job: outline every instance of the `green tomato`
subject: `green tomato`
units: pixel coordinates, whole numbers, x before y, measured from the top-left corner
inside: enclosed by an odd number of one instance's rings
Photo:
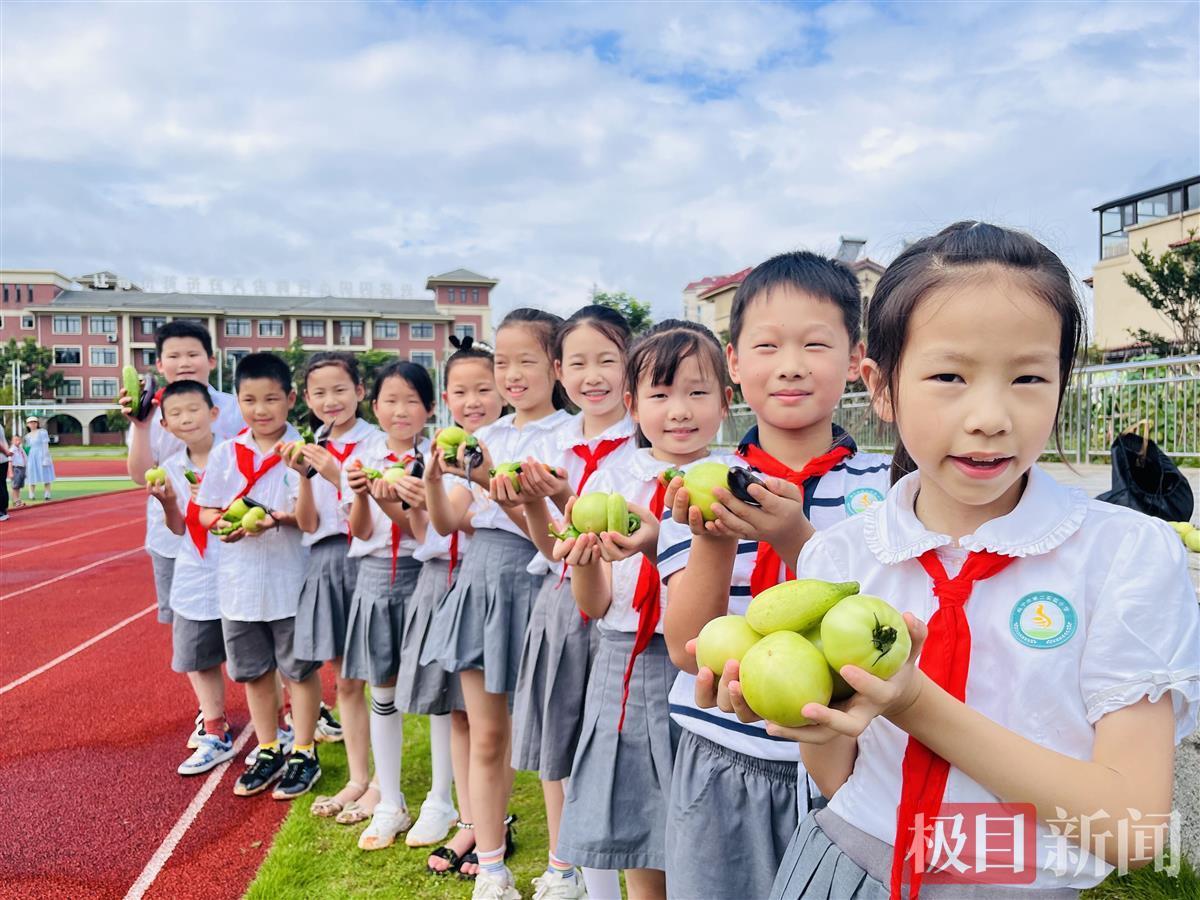
[[[865,595],[855,595],[842,600],[826,613],[820,624],[820,632],[824,655],[835,672],[847,665],[855,665],[885,680],[893,676],[905,664],[911,649],[911,641],[906,624],[901,614],[881,598]]]
[[[832,680],[827,660],[810,642],[796,632],[780,631],[763,637],[746,651],[740,662],[740,683],[744,699],[753,711],[763,718],[788,727],[797,727],[810,724],[802,712],[805,705],[811,702],[827,705],[832,695]]]
[[[704,626],[697,637],[695,653],[698,665],[712,670],[717,678],[720,678],[727,662],[731,659],[741,661],[748,650],[764,637],[754,630],[742,615],[725,615],[711,620]]]
[[[393,464],[386,469],[382,475],[383,481],[387,483],[396,483],[402,480],[407,474],[407,470],[405,466],[401,464]]]
[[[167,476],[165,470],[160,467],[156,467],[147,470],[144,476],[145,482],[150,485],[165,484]]]
[[[1193,552],[1200,553],[1200,530],[1193,529],[1183,536],[1183,541],[1187,549]]]
[[[436,445],[442,452],[445,459],[452,462],[456,459],[458,447],[468,436],[464,429],[457,426],[449,426],[437,434]]]
[[[713,491],[718,487],[728,488],[729,467],[719,462],[705,462],[692,467],[683,476],[683,486],[688,492],[690,504],[698,507],[704,520],[709,521],[716,520],[712,507],[715,500]]]
[[[222,517],[225,520],[236,523],[240,521],[250,509],[249,505],[245,503],[243,499],[239,498],[232,503]]]
[[[855,693],[854,689],[848,684],[838,671],[831,667],[830,671],[833,684],[832,700],[836,701],[846,699]],[[801,634],[815,646],[824,656],[823,644],[820,633],[819,623]]]

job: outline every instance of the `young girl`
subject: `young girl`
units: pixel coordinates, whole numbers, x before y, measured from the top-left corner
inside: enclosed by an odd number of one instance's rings
[[[357,578],[358,558],[349,556],[349,529],[343,503],[342,466],[355,449],[379,435],[379,429],[359,416],[359,406],[365,394],[355,356],[342,352],[318,352],[309,359],[304,376],[304,397],[322,442],[299,445],[300,454],[288,454],[289,464],[305,475],[314,470],[318,475],[301,478],[296,514],[304,545],[309,548],[307,571],[298,604],[294,651],[297,659],[333,663],[338,672],[345,644],[347,618]],[[338,816],[351,802],[363,803],[369,776],[369,724],[363,681],[339,676],[337,680],[337,702],[347,754],[350,781],[335,795],[316,797],[310,812],[321,817]],[[322,705],[321,722],[327,729],[334,720],[328,709]]]
[[[397,464],[410,465],[426,451],[417,443],[434,405],[433,386],[425,367],[403,360],[389,365],[378,374],[371,396],[372,408],[384,434],[356,450],[346,470],[347,491],[342,491],[354,540],[349,555],[361,560],[348,618],[342,676],[371,684],[370,736],[373,749],[379,795],[369,826],[359,835],[358,846],[366,851],[390,847],[397,835],[413,825],[401,788],[403,720],[395,704],[406,605],[413,594],[423,564],[412,556],[426,534],[424,483],[411,473],[393,482],[380,477],[368,480],[367,468],[382,472]]]
[[[550,440],[571,421],[552,366],[553,339],[561,319],[544,311],[521,308],[508,313],[498,329],[494,366],[496,386],[515,413],[477,431],[485,461],[472,469],[471,478],[488,487],[492,501],[474,515],[471,551],[455,583],[437,609],[421,663],[437,662],[448,671],[459,673],[470,725],[470,790],[480,866],[473,896],[514,900],[519,896],[504,860],[512,845],[505,832],[505,810],[511,787],[509,705],[531,606],[543,579],[525,570],[538,553],[523,527],[522,497],[560,495],[565,503],[566,480],[555,477],[541,461],[546,459]],[[504,471],[489,479],[488,469],[505,462],[522,462],[523,470],[516,480]]]
[[[600,640],[588,682],[582,732],[567,787],[558,843],[559,856],[590,867],[624,870],[630,898],[665,897],[665,818],[677,730],[669,716],[668,695],[678,669],[671,663],[662,635],[661,611],[664,601],[656,566],[660,520],[665,496],[664,472],[671,467],[687,468],[710,457],[708,447],[717,435],[732,393],[723,381],[724,363],[720,345],[710,331],[692,323],[670,320],[660,323],[633,347],[627,367],[628,400],[632,414],[649,446],[631,455],[624,465],[604,467],[588,484],[588,490],[621,492],[642,522],[630,536],[586,534],[560,543],[555,552],[573,566],[572,588],[580,610],[597,621]]]
[[[423,564],[412,598],[405,605],[404,631],[396,689],[396,708],[403,713],[429,715],[432,782],[417,820],[405,839],[410,847],[428,846],[442,841],[455,823],[460,827],[450,842],[431,853],[426,868],[435,875],[454,871],[465,876],[475,875],[473,824],[469,796],[469,733],[457,678],[437,664],[420,665],[420,658],[430,631],[434,611],[449,590],[467,552],[470,510],[474,497],[464,480],[443,474],[441,454],[432,448],[426,463],[426,487],[430,526],[413,556]],[[474,345],[472,338],[450,338],[456,349],[445,363],[443,397],[455,422],[470,434],[498,419],[503,408],[493,378],[491,352]],[[451,793],[452,781],[458,784],[459,809],[455,809]]]
[[[578,611],[568,584],[569,567],[558,565],[545,575],[533,608],[520,663],[513,713],[513,767],[519,770],[537,771],[542,782],[547,814],[549,861],[545,874],[537,879],[535,898],[582,896],[583,886],[576,883],[575,865],[556,854],[558,829],[563,803],[563,779],[569,776],[583,719],[583,705],[591,656],[591,621]],[[567,473],[567,481],[574,495],[583,493],[593,475],[607,466],[626,466],[636,450],[635,426],[625,407],[625,353],[630,331],[624,317],[608,307],[593,305],[580,309],[558,329],[554,352],[555,371],[571,402],[582,410],[555,437],[550,463]],[[539,500],[524,507],[531,537],[547,558],[555,549],[545,502]]]
[[[798,577],[859,581],[862,593],[882,597],[904,613],[913,646],[905,666],[887,682],[853,665],[840,670],[857,694],[833,708],[808,703],[805,728],[767,727],[771,733],[800,740],[804,764],[830,803],[800,824],[772,889],[774,897],[882,897],[919,896],[923,873],[914,853],[941,867],[954,834],[914,841],[914,824],[956,812],[943,803],[1029,803],[1036,809],[1036,861],[1020,895],[1066,897],[1101,881],[1113,865],[1144,864],[1156,853],[1127,832],[1137,819],[1165,824],[1171,801],[1173,746],[1196,726],[1200,686],[1200,617],[1178,540],[1165,524],[1061,486],[1035,464],[1055,428],[1083,320],[1068,272],[1057,257],[1032,237],[983,223],[958,223],[909,247],[886,271],[869,306],[865,378],[878,414],[898,427],[897,474],[908,470],[882,503],[811,538],[798,559]],[[965,854],[966,873],[949,884],[928,884],[928,896],[1014,896],[1017,888],[965,883],[999,861]],[[721,704],[750,720],[732,663],[722,679]],[[985,813],[968,810],[963,834],[989,828]]]

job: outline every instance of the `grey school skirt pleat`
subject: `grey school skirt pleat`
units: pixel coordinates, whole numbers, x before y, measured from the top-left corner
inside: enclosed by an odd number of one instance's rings
[[[806,817],[800,824],[785,853],[770,894],[771,900],[888,900],[892,854],[892,846],[854,827],[825,807]],[[940,900],[1024,900],[1036,894],[1037,900],[1077,900],[1079,892],[1073,889],[1032,890],[1008,885],[974,885],[958,883],[929,883],[922,881],[920,896]],[[907,882],[903,889],[904,897],[908,896]]]
[[[442,599],[435,610],[428,638],[420,658],[421,665],[436,663],[449,672],[483,669],[485,690],[491,693],[511,693],[515,689],[521,649],[533,601],[543,576],[528,574],[525,569],[537,552],[533,544],[525,538],[504,530],[488,528],[476,531],[454,585]]]
[[[604,869],[665,868],[665,832],[670,781],[678,729],[669,716],[668,695],[678,671],[670,660],[662,635],[655,635],[647,649],[638,658],[633,671],[623,730],[618,732],[625,671],[634,642],[634,634],[603,631],[589,677],[582,733],[566,790],[556,856],[573,864]]]
[[[345,643],[349,608],[355,591],[359,560],[346,557],[349,547],[346,535],[333,535],[317,542],[310,547],[305,579],[300,592],[296,616],[294,656],[299,660],[323,662],[341,657]]]
[[[441,715],[463,707],[457,686],[458,678],[436,663],[420,664],[420,657],[427,642],[435,608],[450,588],[450,564],[448,560],[435,559],[424,562],[412,596],[404,608],[403,639],[400,654],[400,664],[397,676],[395,706],[400,712],[427,715]]]
[[[357,581],[349,611],[342,669],[342,677],[363,680],[372,685],[383,685],[396,679],[400,663],[405,607],[413,593],[422,567],[421,562],[407,556],[397,558],[394,581],[392,577],[392,560],[378,557],[363,557],[360,561]]]
[[[523,646],[514,701],[512,766],[518,770],[537,771],[541,780],[554,781],[566,778],[570,773],[583,721],[584,702],[592,654],[592,624],[584,619],[575,602],[569,578],[564,580],[557,569],[546,576],[535,600]]]

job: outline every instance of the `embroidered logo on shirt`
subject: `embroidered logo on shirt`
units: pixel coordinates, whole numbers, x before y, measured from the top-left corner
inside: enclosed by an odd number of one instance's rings
[[[876,489],[863,487],[854,490],[845,496],[845,505],[848,515],[852,516],[863,512],[874,504],[883,500],[883,494]]]
[[[1063,596],[1047,591],[1040,591],[1025,595],[1014,606],[1010,621],[1010,628],[1017,641],[1029,647],[1039,649],[1050,649],[1060,646],[1069,640],[1077,630],[1077,617],[1073,606]]]

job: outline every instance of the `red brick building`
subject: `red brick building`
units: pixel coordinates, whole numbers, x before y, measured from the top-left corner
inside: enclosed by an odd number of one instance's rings
[[[128,363],[143,371],[153,370],[156,360],[153,331],[165,321],[187,317],[206,325],[213,337],[219,372],[228,372],[240,357],[257,350],[282,350],[298,338],[306,350],[383,350],[436,369],[452,349],[448,339],[452,333],[491,342],[490,292],[499,282],[462,268],[427,279],[426,288],[432,296],[413,298],[312,297],[251,294],[156,293],[143,290],[111,272],[100,272],[72,279],[50,270],[0,270],[0,343],[33,337],[39,345],[54,350],[56,367],[66,378],[56,400],[68,408],[56,411],[77,421],[85,443],[93,430],[102,430],[104,415],[94,409],[71,412],[70,404],[110,404],[119,392],[121,368]]]

